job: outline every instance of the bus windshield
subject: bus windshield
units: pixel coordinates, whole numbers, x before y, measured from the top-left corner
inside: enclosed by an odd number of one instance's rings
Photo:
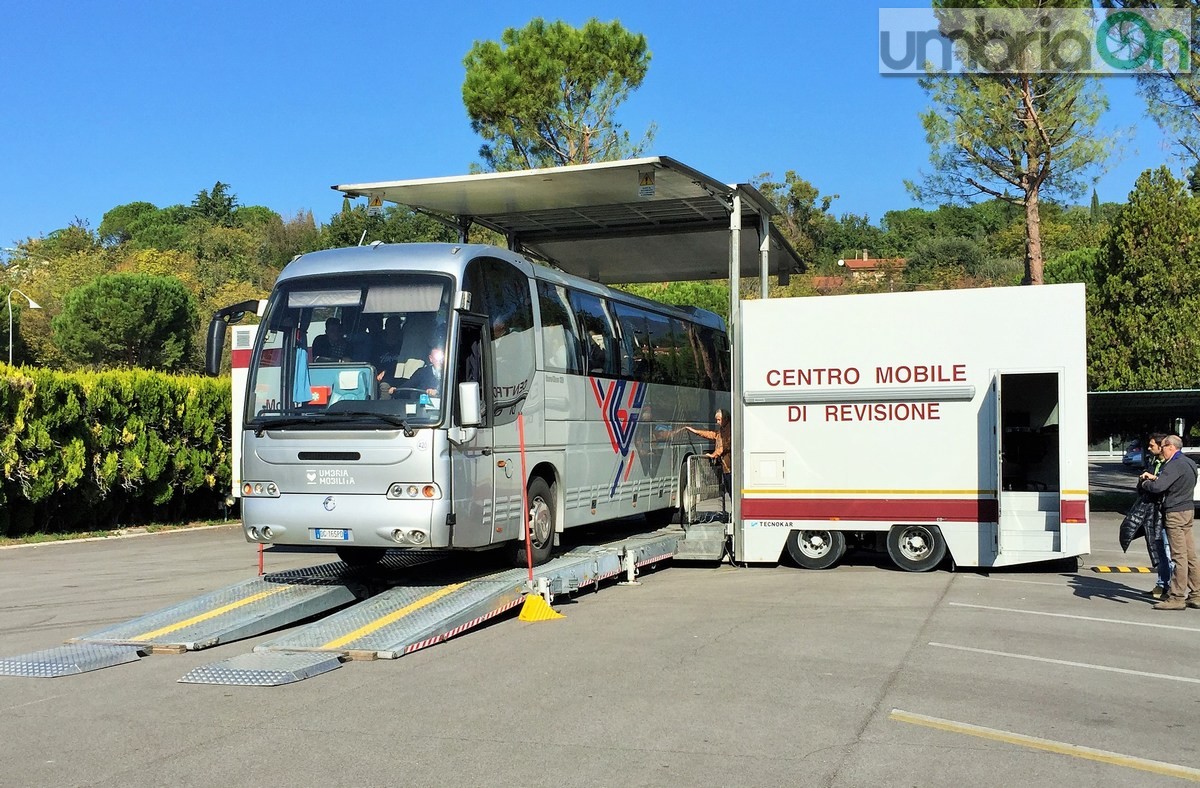
[[[309,278],[280,284],[269,303],[250,365],[246,427],[256,429],[307,424],[338,424],[429,426],[442,422],[447,325],[453,282],[447,275],[404,273]]]

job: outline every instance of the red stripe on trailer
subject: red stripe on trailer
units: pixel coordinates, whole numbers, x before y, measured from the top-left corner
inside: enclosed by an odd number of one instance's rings
[[[1087,523],[1087,502],[1082,500],[1062,500],[1060,504],[1060,522],[1065,523]]]
[[[742,515],[744,519],[898,521],[996,522],[998,518],[998,505],[996,499],[941,499],[935,498],[911,499],[816,498],[744,498],[742,502]]]
[[[239,369],[248,369],[250,362],[252,350],[248,349],[235,349],[231,351],[232,368]]]

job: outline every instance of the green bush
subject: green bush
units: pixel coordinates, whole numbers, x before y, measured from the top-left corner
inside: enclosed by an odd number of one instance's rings
[[[142,370],[71,374],[46,369],[0,367],[0,535],[13,537],[35,532],[51,533],[112,528],[124,525],[212,516],[230,486],[230,391],[228,378],[176,376]]]

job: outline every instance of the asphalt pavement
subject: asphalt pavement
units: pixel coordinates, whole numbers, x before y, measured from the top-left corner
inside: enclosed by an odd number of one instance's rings
[[[113,668],[51,680],[0,676],[0,786],[260,785],[569,786],[1165,785],[1200,777],[1199,611],[1151,611],[1153,575],[1096,573],[1092,566],[1147,564],[1140,542],[1125,556],[1115,542],[1119,515],[1103,512],[1092,517],[1092,551],[1077,573],[1057,564],[993,571],[904,573],[867,554],[819,573],[781,567],[676,566],[645,574],[639,587],[611,586],[556,603],[564,619],[530,624],[510,617],[401,659],[349,663],[327,674],[282,687],[227,687],[177,683],[193,667],[247,652],[270,635],[180,655],[155,655]],[[0,656],[26,654],[256,575],[258,555],[234,526],[119,539],[0,550]],[[266,552],[267,571],[323,562],[328,555]]]

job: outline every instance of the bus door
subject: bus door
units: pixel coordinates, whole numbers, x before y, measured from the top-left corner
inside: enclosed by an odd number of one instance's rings
[[[450,446],[453,509],[455,517],[452,547],[481,547],[493,543],[493,508],[494,488],[493,469],[495,462],[490,365],[487,360],[489,344],[487,327],[483,319],[465,316],[460,320],[454,366],[450,369],[456,382],[479,382],[481,390],[482,420],[471,440]],[[457,408],[453,418],[459,419]]]

